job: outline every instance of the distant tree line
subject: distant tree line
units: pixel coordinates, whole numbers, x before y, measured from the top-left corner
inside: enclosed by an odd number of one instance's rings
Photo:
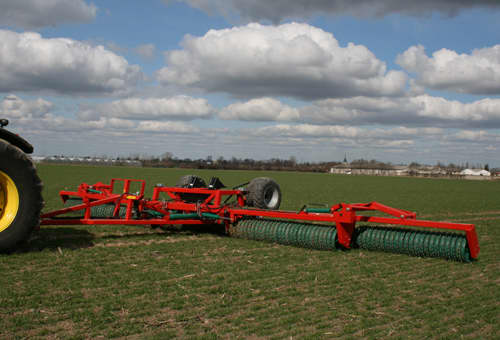
[[[384,162],[376,160],[356,159],[349,163],[344,158],[344,162],[333,161],[317,162],[298,162],[294,156],[285,159],[273,158],[266,160],[256,160],[248,158],[241,158],[233,157],[227,160],[222,156],[214,160],[210,155],[203,159],[177,158],[171,152],[167,152],[159,156],[152,156],[148,155],[134,154],[124,157],[118,157],[114,158],[105,156],[96,157],[56,156],[47,157],[40,161],[48,163],[59,163],[126,166],[160,167],[165,168],[217,169],[226,170],[255,170],[278,171],[326,172],[329,172],[332,167],[343,167],[353,169],[361,169],[388,170],[395,169],[395,165],[389,162]],[[433,166],[417,163],[419,162],[411,162],[407,167],[412,171],[424,170],[430,167],[443,171],[450,174],[459,172],[468,168],[490,170],[489,164],[474,164],[467,162],[460,164],[449,163],[449,165],[439,161]],[[491,171],[498,172],[498,168]]]
[[[238,170],[256,170],[279,171],[293,171],[316,172],[327,172],[332,167],[341,163],[339,162],[297,162],[295,158],[291,157],[285,160],[277,158],[273,158],[268,160],[257,160],[246,158],[238,158],[234,157],[227,159],[220,157],[214,160],[210,157],[203,159],[194,159],[186,158],[182,159],[173,157],[154,157],[141,160],[143,166],[148,167],[186,168],[205,169]]]

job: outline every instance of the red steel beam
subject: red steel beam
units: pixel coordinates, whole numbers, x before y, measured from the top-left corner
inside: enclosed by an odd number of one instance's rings
[[[41,225],[73,225],[77,224],[94,225],[132,225],[205,224],[222,223],[227,225],[236,223],[242,218],[250,216],[288,220],[296,220],[328,223],[337,227],[338,242],[346,248],[350,246],[356,223],[361,222],[451,230],[465,232],[470,252],[472,258],[477,258],[479,253],[479,246],[475,226],[471,224],[417,220],[414,212],[390,207],[377,202],[363,203],[341,203],[331,206],[329,212],[315,213],[302,210],[298,212],[255,209],[245,207],[244,191],[238,190],[216,190],[201,188],[154,187],[152,200],[144,199],[145,180],[112,179],[110,184],[97,183],[91,186],[85,183],[81,184],[76,192],[66,191],[59,192],[64,202],[70,196],[82,198],[82,203],[74,206],[53,211],[41,215]],[[111,203],[115,204],[113,218],[91,218],[90,212],[92,207]],[[203,201],[195,203],[185,202],[180,198],[182,193],[207,195]],[[132,209],[136,209],[141,214],[148,214],[148,209],[163,215],[163,218],[132,218]],[[170,213],[199,213],[200,219],[170,219]],[[84,218],[56,217],[74,211],[84,210]],[[222,203],[222,197],[237,196],[236,206]],[[134,181],[141,184],[140,192],[134,194],[129,194],[130,186]],[[371,211],[384,213],[392,217],[360,215],[356,213]],[[113,194],[116,182],[123,182],[123,192],[119,194]],[[121,205],[127,205],[125,218],[118,218],[117,214]],[[202,217],[203,212],[218,215],[219,219],[208,218]],[[160,200],[160,193],[166,194],[172,201]]]

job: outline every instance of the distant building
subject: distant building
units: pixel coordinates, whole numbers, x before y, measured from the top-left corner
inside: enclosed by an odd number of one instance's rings
[[[491,176],[491,174],[489,171],[482,169],[465,169],[460,172],[461,175],[470,176]]]
[[[409,170],[407,166],[393,166],[392,169],[372,169],[352,168],[348,163],[344,163],[331,167],[329,172],[332,174],[360,175],[368,175],[391,176],[404,176],[409,175]]]
[[[478,169],[468,169],[458,172],[451,172],[436,166],[423,166],[416,168],[410,168],[404,165],[396,165],[389,168],[378,169],[376,168],[361,168],[353,167],[347,163],[343,163],[332,167],[331,166],[329,173],[333,174],[356,175],[367,175],[390,176],[405,176],[428,177],[457,178],[477,180],[486,179],[491,179],[496,176],[500,176],[500,172],[493,172],[493,174],[486,170]]]

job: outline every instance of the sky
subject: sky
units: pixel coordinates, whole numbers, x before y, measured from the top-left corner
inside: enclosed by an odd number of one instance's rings
[[[296,159],[301,162],[338,161],[360,159],[375,159],[396,164],[423,163],[487,164],[491,167],[500,167],[500,3],[496,0],[376,0],[149,0],[145,1],[31,0],[1,0],[0,5],[0,117],[11,120],[8,128],[29,140],[35,147],[35,155],[100,156],[159,156],[168,152],[179,158],[211,158]]]

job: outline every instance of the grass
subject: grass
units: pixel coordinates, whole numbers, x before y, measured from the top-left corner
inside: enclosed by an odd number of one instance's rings
[[[430,219],[452,220],[476,224],[481,250],[479,261],[466,264],[443,260],[357,250],[326,252],[230,238],[207,230],[177,229],[167,230],[117,226],[85,227],[81,226],[43,227],[23,251],[0,257],[0,338],[109,338],[118,337],[155,339],[176,338],[208,339],[261,338],[265,339],[302,338],[317,339],[398,338],[496,338],[500,332],[500,195],[500,182],[326,175],[328,174],[213,171],[40,165],[39,172],[45,184],[46,211],[59,207],[58,190],[73,189],[81,182],[107,181],[114,176],[146,179],[149,186],[159,183],[173,185],[180,176],[187,173],[199,174],[207,180],[218,175],[227,186],[233,186],[252,178],[265,175],[276,179],[284,194],[283,209],[298,209],[305,203],[366,202],[374,200],[400,208],[412,210]]]

